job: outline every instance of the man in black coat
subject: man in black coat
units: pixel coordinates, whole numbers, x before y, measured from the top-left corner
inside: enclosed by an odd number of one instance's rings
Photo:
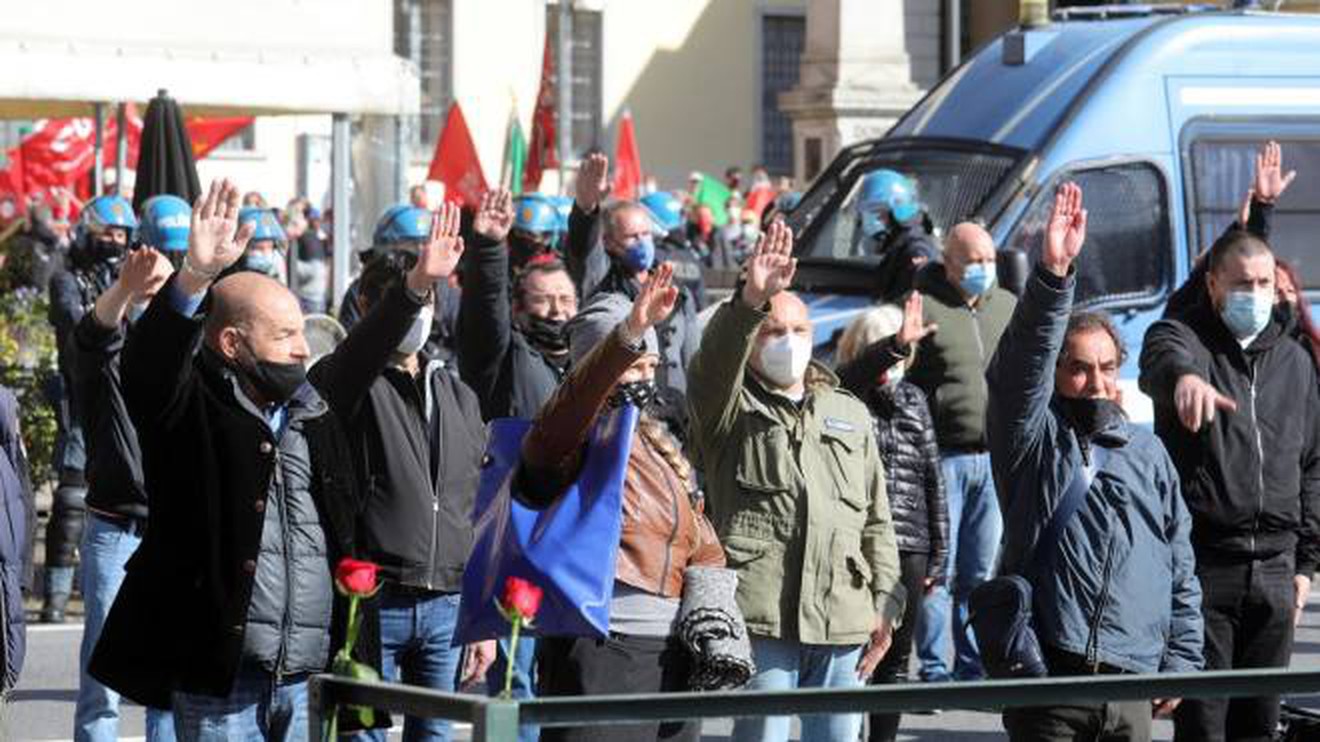
[[[1291,653],[1294,629],[1320,559],[1320,400],[1314,363],[1301,346],[1290,338],[1292,318],[1275,311],[1275,259],[1267,243],[1247,231],[1231,230],[1216,241],[1208,254],[1205,290],[1198,299],[1148,329],[1140,361],[1140,387],[1155,403],[1155,426],[1177,468],[1193,523],[1192,539],[1203,595],[1206,670],[1287,666]],[[1272,739],[1278,716],[1278,697],[1189,700],[1177,710],[1177,740]]]
[[[508,265],[510,257],[506,242],[514,217],[512,199],[508,191],[492,191],[484,197],[473,223],[472,249],[466,255],[463,272],[464,284],[458,320],[459,367],[462,378],[476,393],[486,420],[502,417],[533,417],[558,386],[568,366],[568,346],[564,326],[577,313],[578,299],[575,287],[564,265],[554,260],[530,262],[510,281]]]
[[[126,567],[126,575],[92,658],[90,674],[140,704],[173,709],[180,739],[306,739],[307,678],[324,669],[345,634],[346,605],[333,591],[333,568],[340,558],[354,554],[354,524],[360,497],[347,440],[326,403],[306,381],[303,364],[308,355],[297,298],[274,280],[248,271],[211,283],[243,253],[252,228],[237,231],[240,192],[231,182],[214,182],[192,217],[189,250],[181,270],[166,283],[131,331],[122,355],[123,395],[142,445],[144,479],[151,502],[147,534]],[[378,620],[369,612],[354,654],[379,667]],[[211,304],[204,318],[197,311],[205,297]]]
[[[380,256],[369,264],[358,281],[358,294],[363,316],[333,353],[314,368],[311,377],[349,433],[354,456],[371,487],[358,520],[367,557],[380,565],[384,580],[379,600],[383,678],[453,693],[464,651],[451,645],[458,616],[462,576],[473,541],[472,513],[485,446],[485,431],[476,396],[450,368],[419,353],[430,335],[434,287],[452,274],[463,251],[457,206],[448,203],[435,215],[430,238],[415,255],[399,251]],[[410,717],[405,720],[404,736],[409,739],[449,739],[451,725],[447,720]],[[464,682],[483,676],[496,650],[492,641],[474,645],[462,670]]]

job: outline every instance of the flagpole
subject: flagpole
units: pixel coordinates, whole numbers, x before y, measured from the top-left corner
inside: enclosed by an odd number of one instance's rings
[[[116,195],[124,198],[124,178],[127,155],[127,133],[126,106],[125,102],[118,102],[117,107],[116,166]]]
[[[94,140],[93,191],[94,196],[103,196],[104,144],[105,104],[99,102],[94,104],[94,123],[95,127]]]
[[[559,0],[559,24],[558,31],[559,65],[556,71],[558,86],[558,113],[559,189],[561,194],[567,193],[566,182],[567,162],[572,152],[572,30],[572,0]]]

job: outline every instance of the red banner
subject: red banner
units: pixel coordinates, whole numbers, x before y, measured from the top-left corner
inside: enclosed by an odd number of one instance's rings
[[[559,167],[556,151],[556,97],[554,67],[551,51],[551,40],[547,34],[543,56],[543,66],[539,93],[533,114],[531,134],[523,179],[523,192],[534,192],[539,190],[544,169]]]
[[[428,179],[444,183],[446,187],[445,200],[476,209],[479,205],[480,199],[487,189],[487,185],[477,152],[464,117],[458,103],[454,102],[450,107],[445,126],[439,138],[429,170]]]
[[[638,199],[642,178],[640,157],[635,135],[633,119],[629,111],[625,111],[620,123],[617,137],[614,170],[615,176],[611,195],[616,199],[632,201]]]

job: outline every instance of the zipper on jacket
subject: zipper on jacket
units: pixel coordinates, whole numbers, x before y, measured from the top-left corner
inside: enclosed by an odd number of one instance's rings
[[[436,540],[438,532],[439,494],[433,494],[432,499],[432,530],[429,542],[428,557],[426,567],[426,588],[433,591],[434,567],[434,563],[436,547]]]
[[[656,454],[649,443],[643,442],[643,445],[652,461],[662,464],[662,469],[665,473],[664,478],[670,493],[671,508],[673,516],[673,525],[666,546],[665,560],[663,569],[659,577],[658,594],[663,596],[666,580],[672,565],[673,545],[679,531],[680,510],[667,462],[658,462]]]
[[[278,505],[283,548],[286,588],[282,620],[280,628],[275,670],[275,681],[279,685],[284,674],[292,619],[291,608],[293,597],[293,566],[291,557],[292,541],[289,536],[288,509],[289,501],[282,470],[282,456],[277,443],[274,449],[274,469],[273,478],[280,501]]]
[[[1100,625],[1108,602],[1112,564],[1113,548],[1113,537],[1112,530],[1107,540],[1105,559],[1102,571],[1102,582],[1098,605],[1090,627],[1090,636],[1088,640],[1086,654],[1086,665],[1093,673],[1099,668],[1098,649]]]
[[[978,354],[981,364],[982,373],[976,375],[982,388],[983,393],[988,397],[988,383],[985,378],[984,370],[987,361],[985,351],[985,346],[979,322],[979,313],[977,307],[969,307]]]
[[[1262,438],[1257,413],[1257,376],[1256,361],[1252,360],[1249,364],[1251,411],[1251,420],[1254,432],[1258,457],[1257,467],[1258,473],[1258,491],[1257,508],[1253,518],[1253,524],[1250,538],[1252,555],[1256,550],[1256,538],[1259,526],[1259,521],[1264,505],[1265,484],[1264,477],[1264,458]]]

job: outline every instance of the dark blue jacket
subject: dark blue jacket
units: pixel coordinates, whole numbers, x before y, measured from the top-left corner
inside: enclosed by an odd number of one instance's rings
[[[1092,436],[1089,445],[1103,446],[1110,452],[1080,508],[1063,529],[1062,543],[1039,546],[1055,550],[1042,575],[1029,575],[1034,587],[1035,626],[1043,644],[1084,656],[1093,645],[1099,662],[1136,672],[1190,671],[1202,668],[1203,626],[1200,610],[1201,596],[1190,539],[1191,519],[1180,494],[1178,475],[1161,442],[1154,435],[1119,418]],[[987,438],[1005,525],[1003,573],[1020,573],[1078,467],[1083,465],[1083,445],[1054,402],[1055,370],[1072,304],[1076,276],[1061,279],[1038,267],[1033,273],[987,371],[990,393],[987,411]]]
[[[0,647],[3,676],[0,680],[0,691],[7,692],[15,686],[24,662],[26,638],[25,617],[22,590],[24,563],[28,538],[28,519],[26,509],[31,501],[27,464],[19,433],[17,401],[12,392],[0,386],[0,459],[0,602],[0,618],[3,622],[3,642]]]

